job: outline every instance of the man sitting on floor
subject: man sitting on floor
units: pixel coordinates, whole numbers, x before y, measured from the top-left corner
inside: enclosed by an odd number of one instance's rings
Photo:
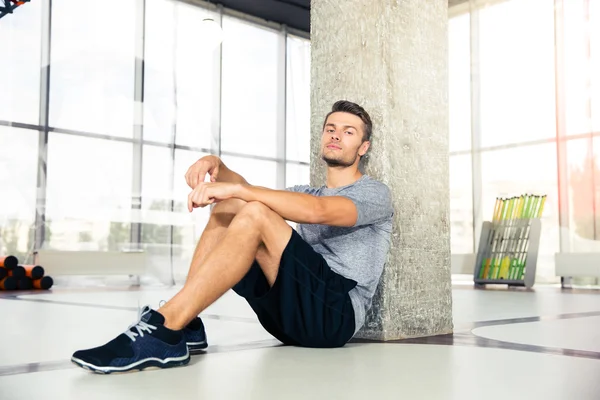
[[[371,119],[362,107],[347,101],[337,101],[325,119],[321,142],[322,159],[327,163],[327,185],[322,187],[296,186],[283,190],[275,190],[249,185],[243,177],[227,168],[217,156],[206,156],[191,166],[186,174],[186,181],[193,190],[188,197],[188,211],[215,203],[210,218],[194,253],[186,283],[174,297],[157,310],[145,306],[139,319],[125,332],[103,346],[75,352],[71,360],[83,368],[101,373],[141,370],[151,366],[164,368],[187,364],[190,359],[189,350],[206,349],[207,343],[203,324],[198,315],[230,289],[245,298],[266,330],[284,344],[311,347],[339,347],[345,345],[363,325],[382,272],[390,244],[393,211],[390,192],[387,186],[359,171],[359,162],[369,148],[372,129]],[[297,222],[297,232],[285,221]],[[208,173],[211,182],[204,182]]]

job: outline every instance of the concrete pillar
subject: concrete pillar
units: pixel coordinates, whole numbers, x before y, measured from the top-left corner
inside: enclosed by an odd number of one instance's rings
[[[395,213],[393,240],[388,260],[370,313],[358,337],[376,340],[391,340],[451,333],[453,329],[450,262],[449,211],[449,184],[447,34],[447,0],[311,0],[311,184],[321,186],[325,181],[325,168],[320,156],[319,147],[323,118],[336,100],[345,99],[362,105],[372,117],[374,128],[372,144],[363,171],[387,184],[393,192]]]

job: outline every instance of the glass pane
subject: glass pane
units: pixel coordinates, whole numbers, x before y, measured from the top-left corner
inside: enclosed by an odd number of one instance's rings
[[[143,148],[142,183],[142,208],[150,210],[165,210],[170,209],[170,203],[172,199],[172,193],[171,184],[173,163],[172,156],[172,152],[171,148],[146,145]]]
[[[250,184],[269,188],[276,189],[277,163],[274,161],[267,161],[248,158],[229,156],[223,155],[222,160],[228,168],[243,176]]]
[[[207,41],[208,31],[204,28],[206,24],[201,21],[206,18],[217,18],[217,15],[201,8],[183,4],[178,4],[177,11],[177,50],[176,54],[177,98],[177,125],[176,144],[210,149],[212,133],[218,134],[219,126],[217,122],[219,116],[215,106],[218,102],[219,90],[218,69],[219,47],[208,48],[198,44]]]
[[[569,221],[568,238],[567,246],[562,251],[575,252],[600,252],[600,220],[599,216],[600,196],[600,146],[596,137],[592,145],[590,138],[567,141],[569,208]],[[574,277],[572,284],[578,285],[598,284],[597,278]]]
[[[559,241],[557,166],[556,143],[519,147],[501,150],[482,152],[482,188],[483,198],[481,203],[483,208],[483,219],[491,220],[497,196],[504,198],[526,194],[547,195],[542,217],[542,232],[537,263],[537,279],[541,281],[555,281],[554,262],[554,254],[560,250]],[[481,224],[482,220],[475,223]]]
[[[141,226],[141,246],[148,255],[147,271],[150,275],[158,277],[162,282],[170,283],[172,270],[171,261],[171,245],[172,227],[174,222],[171,211],[172,187],[171,183],[172,177],[172,150],[166,147],[144,146],[143,151],[142,184],[142,211],[140,220]],[[173,233],[174,237],[178,235]]]
[[[50,132],[48,147],[46,220],[49,233],[46,237],[45,247],[61,250],[118,250],[129,245],[130,239],[130,223],[132,219],[131,203],[132,193],[132,144],[100,139],[93,139]]]
[[[52,5],[52,36],[50,102],[50,125],[56,127],[132,138],[134,109],[135,28],[136,14],[136,0],[123,0],[118,3],[118,11],[102,2],[91,0],[53,0]]]
[[[291,187],[295,185],[306,185],[310,184],[310,167],[307,165],[302,165],[291,163],[286,164],[286,180],[285,187]]]
[[[35,131],[0,126],[0,185],[2,195],[0,195],[0,255],[15,255],[21,263],[32,262],[31,254],[34,244],[34,231],[37,181],[37,163],[39,133]],[[8,15],[7,20],[11,20]]]
[[[449,146],[451,151],[467,150],[471,148],[471,102],[470,83],[471,77],[470,62],[470,14],[465,14],[460,16],[453,18],[448,21],[449,27]]]
[[[598,180],[597,173],[598,164],[594,159],[594,150],[589,139],[568,140],[567,147],[569,206],[569,251],[577,252],[600,251],[600,242],[596,241],[598,228],[596,224],[597,221],[594,214],[595,190],[594,182]]]
[[[155,0],[146,3],[145,40],[144,62],[145,66],[144,77],[144,139],[157,142],[172,143],[175,106],[174,74],[175,22],[175,3],[167,0]]]
[[[279,117],[277,113],[278,105],[278,88],[279,42],[279,33],[264,29],[230,17],[223,17],[224,36],[223,45],[222,101],[222,151],[263,156],[276,158],[276,149],[277,121]]]
[[[17,8],[12,15],[7,15],[0,20],[0,35],[1,41],[0,50],[0,106],[0,120],[35,124],[39,124],[39,105],[41,56],[41,17],[42,1],[34,1]]]
[[[206,38],[207,33],[202,20],[206,18],[217,18],[216,14],[201,8],[169,1],[159,0],[147,3],[146,16],[144,125],[144,140],[172,143],[173,123],[176,122],[176,143],[182,145],[210,149],[212,132],[218,132],[219,127],[215,106],[219,94],[218,65],[218,46],[210,48],[201,45]]]
[[[595,239],[600,241],[600,137],[595,137],[593,141],[593,159],[592,163],[586,163],[587,167],[593,169],[593,184],[594,206],[596,223],[595,228]]]
[[[569,207],[570,247],[571,251],[582,251],[586,243],[588,244],[595,239],[595,223],[593,206],[594,204],[594,173],[593,150],[589,139],[580,139],[567,141],[568,183],[569,181]]]
[[[310,41],[305,39],[288,36],[287,43],[287,75],[286,126],[286,158],[289,160],[310,162]]]
[[[451,251],[458,254],[473,253],[473,212],[472,189],[472,175],[471,154],[465,155],[456,155],[450,157],[450,206],[451,236]]]
[[[591,101],[592,127],[593,131],[600,132],[600,2],[596,1],[589,1],[590,15],[590,22],[587,26],[590,31],[590,49],[591,63],[590,67],[591,75]]]
[[[566,133],[570,135],[584,134],[591,131],[592,125],[590,101],[593,94],[592,89],[593,81],[590,76],[594,74],[592,68],[591,58],[594,54],[589,46],[594,44],[587,35],[594,33],[593,24],[588,23],[585,3],[590,3],[590,13],[592,7],[591,2],[580,0],[565,1],[563,5],[564,15],[564,62],[565,76],[564,81],[565,95]]]
[[[484,147],[556,137],[555,107],[554,30],[554,0],[513,0],[495,4],[480,10],[479,41],[481,92],[481,113],[480,117],[482,133],[481,143]]]

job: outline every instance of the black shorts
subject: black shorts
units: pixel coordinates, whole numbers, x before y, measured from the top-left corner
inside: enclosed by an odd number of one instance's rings
[[[356,281],[344,277],[331,270],[324,258],[318,253],[293,230],[291,238],[282,254],[278,275],[272,287],[269,287],[267,280],[258,263],[254,262],[249,271],[241,281],[232,288],[235,292],[246,299],[264,328],[272,335],[284,344],[307,347],[341,347],[351,339],[355,330],[355,320],[353,307],[348,292],[357,285]]]

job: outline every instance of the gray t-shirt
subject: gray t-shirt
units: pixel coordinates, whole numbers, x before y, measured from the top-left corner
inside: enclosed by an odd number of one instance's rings
[[[352,227],[340,227],[312,224],[297,224],[297,230],[300,236],[324,257],[331,269],[342,276],[357,282],[357,286],[349,292],[355,314],[356,325],[355,334],[365,322],[365,317],[372,304],[372,299],[380,279],[390,245],[393,211],[390,190],[386,185],[364,174],[360,179],[351,184],[339,188],[313,187],[306,185],[298,185],[285,189],[289,191],[304,193],[317,196],[343,196],[353,201],[357,208],[358,216],[356,224]]]

